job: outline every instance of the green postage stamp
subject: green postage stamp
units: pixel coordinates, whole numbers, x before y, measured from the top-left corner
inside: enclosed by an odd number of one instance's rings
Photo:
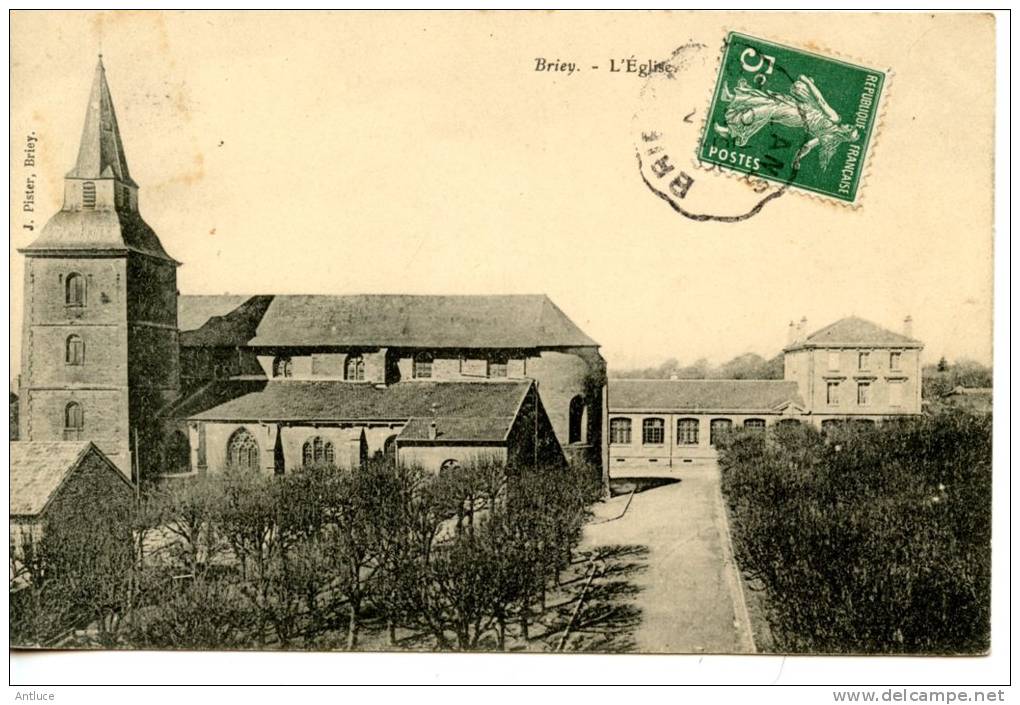
[[[856,203],[887,77],[883,72],[731,31],[726,42],[715,90],[698,151],[699,160],[722,168],[794,187],[852,204]]]

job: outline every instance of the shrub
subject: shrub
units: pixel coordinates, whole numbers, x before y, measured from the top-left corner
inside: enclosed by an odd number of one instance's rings
[[[958,411],[931,417],[890,421],[873,428],[852,424],[820,433],[811,428],[772,429],[766,434],[735,433],[721,444],[720,462],[723,490],[730,506],[737,559],[746,575],[765,591],[767,613],[777,650],[794,652],[975,653],[988,649],[990,634],[990,547],[991,419]]]

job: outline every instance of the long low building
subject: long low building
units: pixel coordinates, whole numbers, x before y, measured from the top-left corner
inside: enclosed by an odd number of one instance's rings
[[[716,457],[715,445],[718,436],[736,427],[763,428],[776,423],[799,423],[806,409],[795,382],[776,380],[613,380],[610,385],[610,449],[611,467],[673,467],[680,463]]]

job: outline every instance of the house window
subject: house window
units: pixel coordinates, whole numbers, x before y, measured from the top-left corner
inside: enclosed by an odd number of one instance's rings
[[[586,406],[582,396],[576,396],[570,400],[569,409],[568,443],[583,443],[585,440],[584,428],[586,415]]]
[[[713,419],[710,423],[710,445],[715,446],[719,440],[721,438],[732,430],[732,421],[729,419],[722,418],[718,419]]]
[[[345,364],[345,379],[353,381],[364,381],[364,358],[360,355],[352,355],[347,357]]]
[[[65,303],[69,306],[85,306],[86,302],[86,282],[84,276],[78,273],[71,273],[66,277],[65,288]]]
[[[324,441],[322,437],[316,436],[307,440],[303,446],[303,462],[305,466],[320,464],[334,465],[335,461],[334,445],[328,441]]]
[[[766,423],[764,419],[756,418],[749,418],[744,421],[743,425],[745,429],[756,431],[764,431],[766,427]]]
[[[71,335],[66,339],[65,354],[65,363],[68,365],[79,366],[84,364],[84,353],[85,351],[83,339],[77,335]]]
[[[643,420],[642,429],[642,442],[646,445],[660,445],[664,443],[664,420],[660,418],[648,418]]]
[[[786,428],[794,427],[800,425],[800,420],[793,418],[787,418],[781,420],[777,422],[777,426],[780,426]]]
[[[64,423],[63,440],[81,440],[83,436],[84,426],[84,416],[82,406],[76,402],[70,402],[65,406],[64,415]]]
[[[227,454],[229,466],[245,470],[256,471],[259,467],[259,449],[258,444],[253,435],[244,428],[236,430],[228,441]]]
[[[508,358],[505,356],[497,356],[489,361],[488,368],[488,376],[491,378],[506,378],[508,375]]]
[[[870,352],[863,351],[858,353],[858,370],[868,370],[870,365]]]
[[[840,403],[839,396],[840,383],[837,381],[828,381],[826,387],[826,403],[829,405],[837,405]]]
[[[286,356],[279,356],[275,358],[273,365],[273,377],[279,377],[288,378],[292,377],[292,361],[290,357]]]
[[[420,352],[415,355],[413,363],[413,377],[419,379],[428,379],[432,377],[433,359],[433,354],[426,352]]]
[[[838,350],[828,351],[828,369],[833,371],[840,370],[840,354]]]
[[[630,418],[615,418],[610,421],[610,444],[629,445],[632,440],[632,423]]]
[[[871,384],[868,382],[859,382],[857,386],[857,401],[858,405],[870,405],[871,388]]]
[[[82,184],[82,200],[83,208],[90,209],[94,209],[96,204],[96,187],[94,182],[87,181]]]
[[[892,351],[894,352],[890,352],[889,362],[889,366],[891,370],[901,370],[901,352],[897,351]]]
[[[889,405],[898,407],[902,405],[903,399],[903,385],[899,382],[894,382],[889,384],[888,388],[889,392]]]
[[[677,445],[698,445],[699,441],[699,420],[695,418],[682,418],[677,420]]]

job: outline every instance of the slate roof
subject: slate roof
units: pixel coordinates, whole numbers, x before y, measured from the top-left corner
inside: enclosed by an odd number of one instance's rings
[[[781,380],[628,380],[614,379],[609,381],[608,392],[610,412],[627,411],[667,412],[674,411],[697,412],[751,412],[764,413],[776,411],[787,403],[803,406],[796,382]]]
[[[97,250],[134,251],[175,262],[165,251],[156,234],[137,212],[108,209],[90,210],[60,210],[44,226],[39,237],[20,251],[27,254],[41,251],[66,250],[93,251]]]
[[[181,331],[188,331],[208,311],[212,316],[192,332],[181,332],[182,346],[228,344],[261,347],[339,347],[346,346],[460,348],[594,347],[598,344],[585,334],[545,295],[278,295],[251,298],[247,310],[243,306],[224,315],[218,312],[229,305],[226,300],[221,307],[207,297],[179,297],[179,317]]]
[[[132,186],[136,185],[130,176],[113,104],[105,74],[105,68],[100,57],[97,64],[93,83],[90,94],[76,166],[66,176],[85,179],[114,178]]]
[[[922,348],[924,344],[920,341],[892,331],[859,317],[851,316],[839,320],[807,336],[804,340],[796,342],[786,347],[784,351],[821,347],[852,347],[856,346],[883,347]]]
[[[442,416],[434,418],[418,417],[410,419],[397,438],[397,442],[410,441],[443,444],[466,442],[505,441],[516,417],[511,415],[508,416],[476,417],[452,417]],[[433,440],[428,437],[430,424],[436,422],[437,437]]]
[[[183,332],[194,332],[215,317],[221,317],[226,316],[250,299],[256,298],[248,295],[226,295],[181,295],[178,300],[178,329]]]
[[[24,442],[10,442],[10,515],[35,516],[41,513],[55,493],[89,452],[98,453],[110,466],[111,470],[128,483],[119,470],[109,462],[98,448],[88,441]]]
[[[476,418],[515,417],[531,384],[523,381],[491,382],[440,382],[406,381],[383,387],[372,384],[335,381],[304,381],[291,380],[227,380],[210,384],[169,412],[175,417],[206,421],[396,421],[405,422],[415,417]]]

